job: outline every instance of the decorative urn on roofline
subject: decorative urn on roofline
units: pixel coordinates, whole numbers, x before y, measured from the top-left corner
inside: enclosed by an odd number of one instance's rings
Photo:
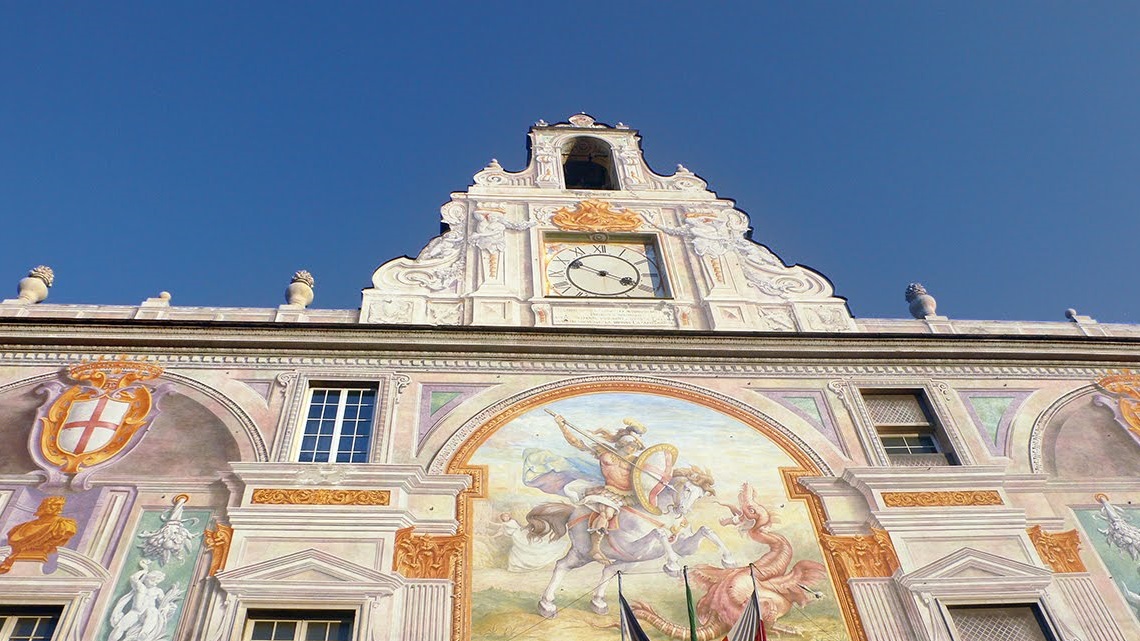
[[[20,280],[18,286],[18,300],[32,304],[39,303],[46,299],[50,288],[54,281],[54,272],[49,266],[40,265],[29,271],[28,276]]]
[[[917,319],[924,319],[936,315],[936,301],[933,296],[929,295],[924,286],[920,283],[911,283],[906,287],[905,297],[909,305],[909,310],[912,316]]]
[[[286,291],[286,300],[288,304],[302,307],[306,307],[314,301],[314,294],[315,280],[311,274],[305,270],[299,270],[294,274],[291,282]]]

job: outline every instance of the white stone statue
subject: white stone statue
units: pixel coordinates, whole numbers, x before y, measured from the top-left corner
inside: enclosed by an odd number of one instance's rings
[[[479,249],[483,266],[485,277],[490,279],[497,278],[500,259],[505,248],[506,240],[506,234],[507,230],[520,231],[525,230],[539,224],[535,221],[525,221],[521,223],[516,223],[509,220],[502,209],[491,207],[477,209],[474,213],[474,228],[469,237],[470,243]]]
[[[120,598],[116,603],[110,617],[112,628],[107,641],[165,641],[169,638],[166,633],[166,629],[177,609],[177,603],[183,594],[179,585],[173,585],[165,591],[158,586],[167,578],[162,571],[150,569],[151,561],[143,559],[139,561],[139,569],[129,577],[131,592]]]
[[[695,254],[701,257],[707,273],[716,284],[725,284],[723,256],[735,253],[740,259],[750,284],[765,289],[753,281],[766,282],[757,272],[767,269],[784,267],[779,260],[767,249],[747,239],[748,220],[744,214],[735,210],[727,209],[717,212],[692,212],[685,215],[682,226],[676,227],[663,225],[651,219],[649,223],[667,234],[684,238],[688,241]]]

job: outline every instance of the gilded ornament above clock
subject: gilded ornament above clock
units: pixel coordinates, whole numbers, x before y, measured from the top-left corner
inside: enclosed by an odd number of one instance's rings
[[[643,221],[640,215],[628,209],[619,210],[615,211],[609,202],[595,200],[583,200],[573,209],[563,207],[554,213],[550,222],[559,228],[568,231],[595,231],[628,232],[638,230],[641,226]]]

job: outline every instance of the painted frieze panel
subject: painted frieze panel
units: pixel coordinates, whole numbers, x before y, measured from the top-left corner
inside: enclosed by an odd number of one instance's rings
[[[621,571],[624,594],[652,638],[689,639],[683,570],[687,567],[702,638],[721,639],[742,614],[751,595],[753,575],[768,633],[796,634],[805,641],[850,639],[842,593],[838,595],[823,560],[813,506],[789,493],[787,479],[811,465],[744,418],[695,395],[639,392],[629,389],[533,401],[491,431],[474,434],[467,466],[485,472],[480,495],[471,501],[464,526],[472,539],[460,585],[469,580],[470,617],[458,617],[459,627],[470,626],[470,639],[485,641],[572,641],[618,636],[617,573]]]
[[[185,494],[176,496],[172,506],[165,510],[146,510],[142,514],[114,590],[111,604],[97,641],[159,641],[173,638],[178,626],[203,545],[203,533],[211,511],[184,509],[189,497]]]
[[[1114,505],[1106,494],[1097,494],[1094,499],[1101,505],[1096,508],[1079,508],[1074,510],[1087,538],[1112,577],[1127,602],[1134,617],[1140,622],[1140,507]]]

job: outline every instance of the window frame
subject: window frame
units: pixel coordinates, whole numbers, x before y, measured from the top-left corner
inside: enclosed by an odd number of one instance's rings
[[[872,417],[864,400],[864,393],[875,394],[885,394],[895,392],[918,393],[925,406],[934,431],[935,438],[943,448],[942,453],[952,458],[948,467],[975,465],[977,461],[965,443],[946,403],[951,393],[951,387],[944,382],[931,379],[907,378],[903,379],[843,379],[831,381],[828,386],[841,400],[848,410],[867,457],[868,464],[875,467],[901,467],[892,463],[889,455],[882,441],[879,430]],[[901,430],[889,435],[901,435]]]
[[[391,411],[389,398],[402,392],[410,383],[410,377],[383,370],[362,375],[358,373],[323,373],[319,375],[299,372],[286,372],[278,375],[277,381],[288,400],[288,405],[280,414],[277,433],[271,452],[273,459],[279,462],[306,465],[354,465],[350,463],[300,463],[299,458],[311,389],[325,387],[370,388],[376,390],[376,396],[369,450],[368,462],[383,459],[385,448],[390,447],[384,427]]]
[[[934,412],[926,390],[918,388],[902,388],[876,389],[860,388],[859,393],[878,439],[883,448],[890,466],[895,467],[905,466],[892,460],[891,455],[940,454],[946,459],[946,466],[960,465],[958,457],[948,441],[948,437]],[[894,396],[913,398],[925,418],[925,423],[901,423],[877,422],[867,405],[868,397],[887,397]],[[912,452],[910,444],[903,443],[908,452],[893,452],[886,442],[887,438],[918,439],[929,439],[935,452]]]
[[[355,639],[357,627],[357,612],[352,609],[326,608],[309,608],[271,609],[251,608],[246,611],[240,637],[241,641],[251,641],[255,624],[259,622],[296,622],[301,624],[295,631],[291,641],[303,640],[307,638],[308,624],[335,621],[349,624],[348,639]]]
[[[1015,607],[1027,607],[1032,610],[1044,636],[1046,641],[1061,641],[1061,637],[1048,612],[1041,601],[1029,601],[1014,599],[1006,601],[1002,600],[994,602],[961,602],[939,599],[939,605],[945,621],[954,641],[961,641],[963,637],[958,629],[953,610],[959,609],[982,608],[993,609]]]
[[[6,604],[0,606],[0,641],[9,641],[12,637],[15,626],[21,618],[30,617],[42,618],[47,617],[53,617],[55,626],[52,635],[48,637],[48,641],[65,638],[60,635],[63,625],[63,614],[64,606],[58,605],[32,605]]]
[[[324,464],[362,464],[371,462],[380,396],[379,389],[374,385],[358,385],[346,383],[332,385],[312,384],[306,389],[297,431],[298,433],[292,455],[293,462]],[[367,443],[363,451],[364,461],[337,461],[338,455],[342,453],[341,440],[344,433],[345,415],[349,393],[354,391],[373,392],[372,415],[367,424]],[[303,449],[304,440],[308,437],[307,430],[310,418],[309,411],[312,406],[315,392],[339,391],[333,423],[333,430],[329,436],[330,442],[327,460],[300,461],[301,457],[307,450]],[[318,442],[314,446],[313,455],[322,453]],[[348,452],[356,453],[355,448]],[[319,434],[313,437],[319,440]]]

